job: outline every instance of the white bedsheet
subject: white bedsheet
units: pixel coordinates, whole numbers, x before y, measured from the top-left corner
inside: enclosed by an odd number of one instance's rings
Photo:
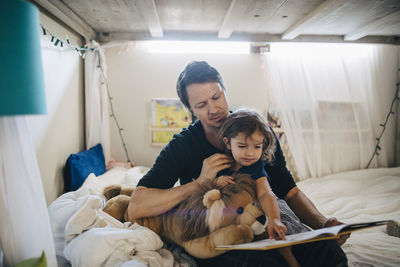
[[[341,173],[318,178],[308,179],[298,183],[299,188],[309,197],[323,214],[327,216],[333,216],[345,223],[352,223],[377,220],[393,220],[400,221],[400,167],[395,168],[388,168],[361,170]],[[348,257],[350,266],[400,266],[400,238],[391,236],[386,233],[386,227],[383,226],[353,233],[343,247]]]

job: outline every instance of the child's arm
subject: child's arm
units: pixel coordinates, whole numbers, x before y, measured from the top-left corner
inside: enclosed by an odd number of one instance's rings
[[[266,177],[262,177],[256,180],[257,194],[258,199],[265,214],[268,218],[268,230],[269,238],[274,239],[285,239],[285,234],[287,230],[285,226],[280,220],[280,212],[278,203],[274,194],[271,189],[268,181]]]

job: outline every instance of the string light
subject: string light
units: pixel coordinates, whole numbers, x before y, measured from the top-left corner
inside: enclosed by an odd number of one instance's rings
[[[110,117],[112,117],[113,118],[118,129],[119,134],[126,157],[128,163],[134,163],[130,160],[129,156],[126,143],[125,144],[124,138],[122,134],[123,129],[124,130],[120,125],[114,111],[113,104],[112,99],[113,101],[113,97],[111,97],[110,93],[107,79],[104,73],[104,70],[101,64],[100,59],[101,61],[100,55],[98,50],[96,50],[96,53],[99,61],[97,67],[101,69],[102,79],[103,81],[100,83],[106,86],[107,93],[110,105],[110,108],[111,112]]]
[[[57,37],[56,35],[52,33],[48,30],[42,25],[41,24],[42,32],[43,36],[47,37],[52,44],[57,47],[59,44],[61,48],[64,48],[64,44],[66,48],[68,48],[77,51],[80,56],[82,57],[88,50],[94,51],[94,48],[89,48],[85,45],[80,47],[71,45],[71,44],[69,39],[67,35],[66,41]]]
[[[86,55],[87,51],[95,52],[98,57],[98,63],[97,68],[100,68],[102,77],[101,85],[105,85],[107,92],[110,105],[111,112],[110,117],[113,118],[118,129],[123,148],[125,152],[126,158],[128,163],[134,163],[130,160],[129,156],[126,143],[125,142],[122,134],[123,128],[121,127],[115,114],[112,101],[114,99],[110,95],[108,84],[103,68],[100,61],[100,55],[98,49],[90,48],[86,45],[80,47],[71,45],[69,38],[67,37],[66,41],[62,40],[55,35],[50,32],[41,25],[42,29],[43,36],[51,36],[50,42],[57,47],[59,43],[61,48],[63,48],[65,43],[67,48],[69,48],[77,52],[84,60]]]
[[[382,150],[381,149],[380,143],[384,132],[386,130],[386,126],[389,120],[390,116],[395,114],[395,112],[393,110],[394,105],[396,101],[400,99],[399,90],[400,86],[400,82],[397,82],[396,85],[397,88],[393,99],[391,105],[390,104],[390,109],[387,115],[384,123],[380,124],[380,125],[382,128],[380,135],[376,139],[377,143],[375,147],[375,149],[366,167],[368,169],[375,155],[379,156],[380,155],[378,151]],[[397,70],[400,71],[400,68]]]

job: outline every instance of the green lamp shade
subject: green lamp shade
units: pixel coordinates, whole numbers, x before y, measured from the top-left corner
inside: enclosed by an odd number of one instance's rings
[[[43,74],[40,44],[40,33],[39,14],[38,10],[33,4],[18,0],[0,0],[0,31],[1,35],[0,40],[0,116],[9,115],[36,114],[46,114],[46,109]]]

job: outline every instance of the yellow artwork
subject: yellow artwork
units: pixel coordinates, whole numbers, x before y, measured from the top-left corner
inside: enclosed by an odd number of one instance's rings
[[[169,128],[182,128],[188,126],[191,122],[191,117],[190,113],[181,103],[178,99],[154,99],[153,105],[155,113],[153,113],[154,117],[154,122],[153,126],[160,128],[164,127]]]
[[[165,131],[157,130],[153,132],[153,143],[161,144],[165,144],[169,142],[172,138],[174,134],[181,132],[179,131]]]
[[[190,112],[188,111],[178,99],[154,99],[152,102],[153,120],[152,124],[153,126],[152,143],[160,143],[164,144],[169,142],[172,138],[174,134],[180,132],[181,128],[187,127],[192,121]]]

